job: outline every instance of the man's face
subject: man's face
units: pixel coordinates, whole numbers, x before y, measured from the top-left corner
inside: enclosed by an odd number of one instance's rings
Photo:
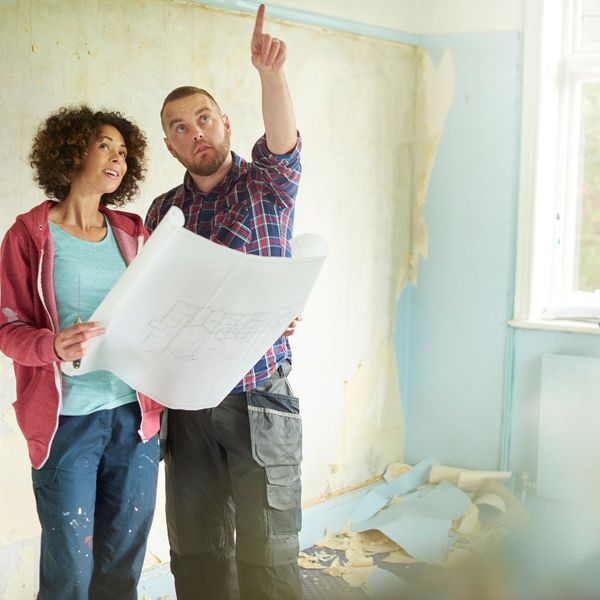
[[[162,123],[166,136],[164,141],[171,154],[193,175],[210,176],[217,172],[229,155],[230,147],[230,126],[227,116],[221,114],[211,99],[201,94],[195,94],[170,102],[165,106],[162,117]]]

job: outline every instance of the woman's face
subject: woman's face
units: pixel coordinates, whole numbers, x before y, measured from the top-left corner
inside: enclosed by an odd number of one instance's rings
[[[127,150],[124,139],[118,129],[111,125],[103,125],[98,136],[91,139],[83,168],[73,183],[77,182],[78,187],[82,187],[87,193],[97,193],[101,195],[114,192],[119,186],[127,170],[126,156]]]

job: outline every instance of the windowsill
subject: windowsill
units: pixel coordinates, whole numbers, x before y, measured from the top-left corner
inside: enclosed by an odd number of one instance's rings
[[[600,335],[600,327],[598,323],[579,321],[566,320],[526,319],[528,320],[513,319],[508,322],[509,326],[516,328],[542,330],[567,332],[576,333],[585,333],[595,335]]]

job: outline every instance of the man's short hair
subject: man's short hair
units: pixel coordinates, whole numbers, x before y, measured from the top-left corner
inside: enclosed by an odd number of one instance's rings
[[[165,108],[168,103],[193,95],[198,94],[204,95],[210,99],[220,114],[221,112],[219,105],[211,94],[204,89],[192,86],[182,86],[171,91],[164,100],[160,113],[161,122],[162,124],[162,119]]]

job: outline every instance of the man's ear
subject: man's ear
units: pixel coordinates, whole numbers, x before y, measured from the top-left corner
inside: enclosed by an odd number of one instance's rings
[[[228,116],[225,114],[223,114],[222,117],[223,122],[225,127],[227,130],[231,130],[231,125]]]
[[[174,150],[172,146],[166,137],[162,139],[171,155],[177,158],[177,157]]]

